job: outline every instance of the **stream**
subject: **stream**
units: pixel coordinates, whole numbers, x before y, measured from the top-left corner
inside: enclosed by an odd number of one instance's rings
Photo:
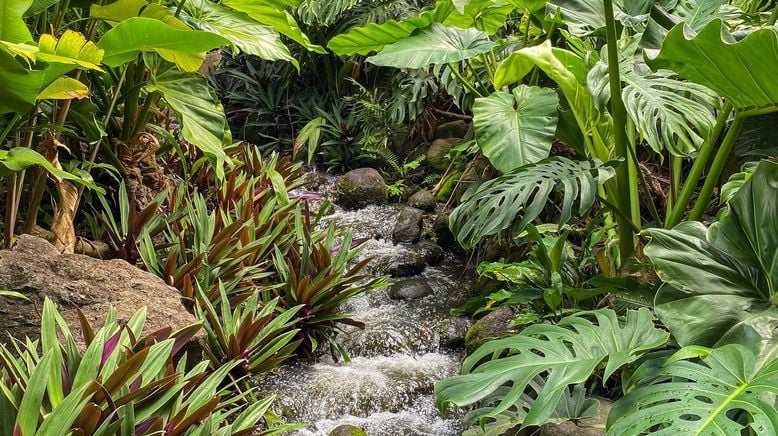
[[[396,299],[389,287],[350,300],[343,309],[366,324],[365,331],[350,327],[337,338],[351,356],[351,363],[335,362],[325,357],[316,363],[297,361],[287,363],[260,382],[263,390],[275,392],[284,418],[291,422],[307,422],[310,426],[294,434],[303,436],[326,435],[338,426],[351,425],[362,428],[371,436],[427,435],[444,436],[461,434],[463,424],[460,417],[441,418],[434,404],[433,389],[435,381],[457,374],[463,354],[462,339],[469,324],[468,318],[451,315],[451,309],[460,305],[470,293],[470,285],[461,276],[464,268],[461,261],[448,254],[442,259],[418,267],[418,246],[394,244],[391,235],[400,206],[370,206],[356,211],[345,211],[338,208],[324,220],[353,231],[356,238],[369,238],[358,258],[373,257],[367,268],[370,275],[394,274],[406,277],[391,277],[396,292],[421,280],[427,282],[432,291],[422,298],[406,300]]]

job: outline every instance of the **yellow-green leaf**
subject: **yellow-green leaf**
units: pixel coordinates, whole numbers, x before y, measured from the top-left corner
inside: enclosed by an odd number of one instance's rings
[[[89,95],[89,91],[86,85],[73,78],[67,77],[59,77],[39,93],[37,97],[38,100],[55,99],[55,100],[78,99],[84,98]]]

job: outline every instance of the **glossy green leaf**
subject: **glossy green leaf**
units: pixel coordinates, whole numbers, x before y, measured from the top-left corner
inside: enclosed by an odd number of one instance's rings
[[[380,24],[372,23],[359,27],[355,27],[344,33],[333,37],[328,44],[328,48],[338,55],[366,55],[381,50],[385,47],[411,35],[415,30],[424,28],[433,23],[443,22],[455,9],[450,1],[438,1],[434,10],[424,12],[416,17],[399,22],[395,20],[389,20]]]
[[[455,27],[446,27],[435,22],[429,27],[411,36],[401,39],[394,43],[383,48],[380,53],[368,58],[368,62],[381,66],[390,66],[398,68],[424,68],[429,66],[459,62],[490,51],[495,46],[495,42],[490,41],[486,33],[475,29],[462,29]]]
[[[511,93],[495,92],[488,97],[476,99],[473,109],[473,125],[477,143],[494,167],[504,174],[527,164],[535,163],[548,157],[556,130],[558,98],[554,89],[522,86],[513,89]]]
[[[170,70],[154,78],[148,88],[150,92],[159,91],[162,95],[165,101],[178,116],[181,124],[181,134],[184,139],[198,147],[214,165],[218,175],[223,175],[223,165],[228,160],[223,148],[231,143],[231,136],[223,109],[217,98],[204,77],[198,74],[187,74],[180,71]]]
[[[689,357],[681,356],[680,360],[672,359],[657,371],[653,371],[639,381],[643,386],[631,391],[627,396],[616,402],[608,416],[608,436],[634,436],[650,433],[652,428],[661,428],[663,434],[728,436],[749,433],[760,435],[778,434],[778,413],[773,402],[778,392],[778,360],[772,360],[763,366],[758,364],[756,356],[747,347],[732,344],[713,350],[699,362],[691,361]]]
[[[0,114],[13,113],[21,114],[26,112],[34,106],[38,93],[43,85],[44,75],[43,71],[36,71],[27,69],[12,55],[0,45],[0,81],[3,85],[0,88]]]
[[[454,11],[442,22],[447,25],[451,25],[462,28],[468,28],[472,27],[485,32],[490,35],[493,35],[505,25],[507,19],[517,6],[500,2],[496,2],[493,0],[471,0],[460,9]]]
[[[602,0],[553,0],[548,2],[546,9],[549,15],[556,15],[559,11],[562,21],[573,35],[586,36],[603,31],[605,27],[605,14]],[[632,27],[645,22],[648,18],[648,14],[654,1],[650,0],[613,0],[614,14],[616,19],[624,25]]]
[[[778,65],[778,57],[765,54],[778,52],[778,31],[774,28],[762,28],[754,31],[736,43],[720,19],[709,22],[698,34],[689,34],[683,24],[674,27],[668,34],[659,53],[647,61],[652,68],[671,70],[686,79],[706,86],[725,98],[740,112],[745,115],[772,112],[778,109],[778,83],[774,80]]]
[[[653,238],[645,250],[665,284],[658,291],[655,302],[656,314],[670,330],[681,345],[696,345],[712,346],[736,342],[748,344],[760,353],[777,343],[775,333],[778,326],[778,309],[775,305],[778,271],[778,164],[764,161],[729,203],[729,214],[709,229],[696,222],[683,223],[670,230],[652,230],[648,232]]]
[[[312,43],[308,37],[303,33],[295,19],[289,12],[284,9],[285,5],[278,2],[266,0],[223,0],[221,4],[230,8],[236,11],[244,13],[260,24],[266,25],[271,27],[276,31],[288,37],[310,51],[323,54],[327,51],[322,47]]]
[[[140,17],[135,17],[121,22],[104,34],[97,46],[105,51],[104,63],[109,66],[116,67],[134,60],[140,52],[155,52],[165,59],[176,64],[178,68],[184,71],[194,72],[200,68],[206,52],[215,48],[231,44],[228,40],[212,33],[195,30],[181,30],[155,19]]]
[[[48,172],[57,177],[75,182],[83,185],[99,192],[104,192],[104,190],[95,185],[90,181],[77,176],[57,168],[51,164],[48,159],[31,149],[23,147],[17,147],[10,150],[0,150],[0,177],[6,177],[35,165],[43,167]]]
[[[527,224],[532,222],[546,207],[553,192],[562,193],[561,215],[558,221],[560,225],[567,223],[572,217],[574,204],[578,203],[577,213],[585,213],[593,204],[597,194],[598,183],[603,183],[614,176],[614,169],[589,161],[573,161],[560,156],[555,156],[548,159],[521,167],[507,174],[486,182],[465,194],[460,205],[450,215],[450,225],[462,247],[472,248],[484,237],[512,227],[514,234],[522,231]]]
[[[664,346],[670,335],[654,326],[650,310],[629,311],[624,322],[620,322],[616,313],[608,308],[563,318],[557,325],[537,324],[529,326],[516,335],[487,342],[466,359],[461,374],[436,383],[435,395],[438,408],[443,412],[451,404],[462,407],[475,403],[504,388],[498,403],[481,415],[481,419],[496,417],[520,401],[528,386],[537,376],[545,374],[545,384],[540,389],[522,421],[523,426],[541,425],[551,418],[566,388],[570,385],[582,383],[589,379],[597,368],[604,364],[603,380],[625,365],[635,361],[645,352]]]
[[[39,93],[37,97],[38,100],[55,99],[59,100],[68,99],[79,99],[87,97],[89,95],[89,91],[86,85],[76,79],[69,77],[60,77],[56,79]]]
[[[90,17],[107,21],[113,24],[135,17],[139,16],[142,8],[147,5],[146,0],[118,0],[104,5],[97,3],[91,5],[90,10]]]
[[[36,433],[40,411],[44,398],[53,357],[53,352],[49,352],[41,359],[30,374],[28,382],[28,387],[23,396],[20,404],[16,422],[16,426],[22,436],[34,436]]]
[[[28,42],[32,40],[32,36],[25,23],[23,17],[28,8],[32,5],[33,0],[0,0],[0,40],[16,43]]]
[[[231,41],[232,45],[244,53],[257,56],[269,60],[284,60],[296,63],[289,50],[281,40],[280,35],[271,27],[257,23],[246,14],[232,10],[207,0],[189,0],[185,5],[189,22],[199,29],[219,35]]]

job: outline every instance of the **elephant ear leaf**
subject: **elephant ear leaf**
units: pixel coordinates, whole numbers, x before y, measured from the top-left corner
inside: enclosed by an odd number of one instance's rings
[[[687,80],[704,85],[728,100],[738,112],[745,115],[772,112],[778,110],[778,84],[774,79],[775,71],[778,71],[778,57],[763,55],[778,52],[778,31],[772,27],[755,30],[737,43],[720,19],[716,19],[707,24],[699,33],[690,36],[684,24],[677,25],[668,33],[658,54],[647,62],[654,70],[663,69],[671,70]]]
[[[607,434],[615,436],[647,434],[652,428],[661,427],[662,434],[727,436],[751,433],[761,435],[778,434],[778,413],[771,399],[778,393],[778,360],[774,359],[764,366],[760,366],[752,351],[743,345],[731,344],[713,350],[698,362],[691,361],[684,356],[670,359],[659,370],[638,382],[643,385],[616,402],[608,416]],[[699,353],[687,353],[687,349],[682,349],[675,356],[686,354],[693,356]]]
[[[180,70],[191,72],[197,71],[200,67],[208,50],[231,44],[228,40],[218,35],[203,31],[178,29],[156,19],[141,17],[134,17],[121,22],[104,34],[97,46],[105,51],[104,63],[111,67],[117,67],[135,59],[140,52],[155,52],[165,59],[176,64]]]
[[[548,157],[554,137],[558,118],[557,114],[558,98],[554,90],[522,85],[515,88],[512,93],[496,92],[487,97],[476,99],[473,109],[475,137],[479,146],[495,168],[505,173],[527,164],[535,163]]]
[[[473,28],[463,29],[445,26],[435,23],[429,27],[420,31],[416,34],[400,40],[383,48],[381,52],[369,58],[368,62],[381,66],[390,66],[398,68],[423,68],[433,65],[445,64],[462,61],[490,51],[495,46],[495,42],[490,41],[486,33]]]
[[[750,344],[758,350],[765,350],[775,345],[778,326],[778,309],[775,305],[778,246],[778,222],[776,213],[778,197],[778,163],[762,162],[753,175],[730,201],[728,215],[710,229],[697,222],[683,223],[671,230],[649,230],[652,239],[645,250],[665,284],[656,292],[655,307],[657,315],[670,330],[681,345],[695,345],[712,346],[736,342]]]
[[[219,177],[223,176],[223,167],[227,157],[223,147],[231,143],[231,136],[223,109],[204,77],[198,74],[193,75],[172,69],[154,78],[152,83],[148,87],[150,92],[157,91],[161,93],[165,101],[178,116],[181,124],[181,134],[184,139],[198,147],[213,164]]]
[[[583,383],[604,362],[604,380],[623,366],[639,359],[644,353],[665,345],[670,335],[654,326],[651,313],[646,309],[628,312],[622,325],[615,312],[607,308],[564,318],[556,325],[536,324],[511,337],[491,341],[483,345],[464,361],[461,375],[438,382],[435,387],[436,402],[442,412],[451,404],[462,407],[487,399],[497,391],[500,396],[485,407],[479,418],[483,423],[514,407],[525,408],[517,423],[526,426],[540,425],[552,419],[568,386]],[[525,394],[528,388],[537,391],[529,405]],[[545,380],[542,384],[536,383],[537,377],[542,375]]]

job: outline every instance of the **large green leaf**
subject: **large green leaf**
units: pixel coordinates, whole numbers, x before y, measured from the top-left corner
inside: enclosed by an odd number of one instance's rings
[[[688,359],[699,354],[694,350],[682,350],[677,354],[682,357],[672,359],[657,371],[651,371],[640,382],[647,385],[634,390],[615,404],[608,416],[608,436],[630,436],[650,433],[652,428],[660,428],[662,434],[727,436],[745,434],[768,435],[778,434],[778,413],[773,402],[778,392],[778,360],[772,360],[763,366],[758,364],[753,352],[746,347],[732,344],[713,350],[698,363]]]
[[[670,71],[662,70],[654,72],[639,58],[635,56],[639,40],[634,37],[631,42],[620,48],[620,60],[621,78],[624,83],[622,90],[622,99],[628,114],[641,137],[659,154],[666,149],[676,156],[687,156],[699,148],[712,130],[715,123],[713,110],[718,104],[719,98],[707,88],[696,83],[680,80]],[[588,82],[591,90],[596,95],[600,110],[607,110],[605,106],[610,98],[608,67],[606,60],[602,59],[589,71]]]
[[[103,59],[104,51],[99,48],[91,41],[87,41],[84,35],[78,32],[66,30],[59,39],[47,34],[41,35],[38,45],[37,59],[44,61],[49,64],[44,71],[44,85],[48,85],[55,80],[77,68],[89,69],[98,71],[102,71],[100,64]]]
[[[207,0],[188,0],[185,5],[189,22],[199,29],[217,34],[231,41],[232,45],[244,53],[257,56],[269,60],[285,60],[295,62],[288,49],[281,40],[279,33],[269,26],[259,24],[244,13],[237,12]]]
[[[535,163],[548,157],[556,130],[558,99],[556,92],[549,88],[530,87],[522,85],[513,89],[511,93],[495,92],[488,97],[476,99],[473,108],[473,124],[477,143],[494,167],[505,173],[527,164]]]
[[[433,65],[445,64],[462,61],[490,51],[495,46],[495,42],[490,41],[486,33],[473,28],[467,29],[462,29],[455,27],[446,27],[435,22],[429,27],[420,31],[416,34],[400,40],[383,48],[381,52],[367,59],[371,63],[381,66],[392,66],[398,68],[423,68]]]
[[[230,44],[229,40],[211,33],[195,30],[186,30],[178,29],[156,19],[141,17],[134,17],[121,22],[104,34],[96,46],[106,51],[103,61],[107,66],[115,67],[134,60],[140,52],[155,52],[165,59],[176,64],[179,69],[190,72],[197,71],[203,62],[205,53],[212,49]]]
[[[165,101],[178,116],[181,124],[181,134],[184,139],[198,147],[209,159],[215,166],[216,172],[220,178],[223,174],[223,166],[227,158],[223,148],[231,143],[231,138],[225,115],[221,105],[204,77],[198,74],[189,74],[172,69],[154,78],[148,88],[150,92],[157,91],[161,93]]]
[[[584,213],[593,205],[597,192],[598,183],[603,183],[614,176],[614,169],[589,161],[573,161],[560,156],[555,156],[548,159],[521,167],[507,174],[484,183],[475,189],[466,193],[462,200],[462,204],[453,211],[450,217],[450,225],[460,243],[467,248],[472,248],[485,236],[494,234],[510,227],[516,232],[520,232],[527,224],[532,222],[546,207],[553,192],[557,191],[562,193],[560,225],[568,222],[572,216],[574,203],[578,201],[578,213]]]
[[[27,10],[32,4],[33,0],[0,0],[0,40],[16,43],[28,42],[32,40],[31,34],[22,18]]]
[[[43,85],[44,73],[41,71],[30,70],[26,68],[11,54],[2,46],[0,46],[0,84],[0,114],[13,113],[25,113],[33,107],[38,93]]]
[[[650,230],[652,239],[645,251],[653,262],[660,277],[665,283],[658,291],[655,302],[656,313],[681,345],[698,345],[711,346],[732,343],[746,343],[760,351],[773,346],[778,338],[775,334],[778,327],[778,309],[776,305],[776,282],[778,267],[778,177],[778,163],[763,162],[730,202],[727,216],[708,230],[702,224],[694,222],[683,223],[671,230]]]
[[[43,167],[48,172],[57,177],[78,183],[102,193],[104,190],[95,185],[90,181],[57,168],[47,159],[43,156],[31,149],[23,147],[18,147],[8,150],[0,150],[0,177],[6,177],[35,165]]]
[[[516,9],[516,5],[499,2],[492,0],[471,0],[462,7],[455,10],[445,19],[444,24],[449,25],[453,25],[462,28],[474,27],[491,35],[495,34],[498,30],[504,26],[507,18]]]
[[[257,22],[271,27],[280,33],[295,41],[308,50],[318,53],[327,53],[324,48],[311,42],[307,36],[302,31],[292,15],[285,9],[286,5],[281,2],[266,0],[222,0],[222,4],[236,11],[244,13]]]
[[[670,335],[655,327],[650,310],[629,311],[622,325],[615,312],[608,308],[563,318],[557,325],[535,324],[510,337],[491,341],[482,346],[465,360],[461,375],[438,382],[435,387],[436,402],[442,412],[451,404],[465,406],[481,401],[497,390],[507,388],[496,403],[483,414],[481,418],[492,418],[521,403],[530,384],[538,375],[544,375],[545,383],[537,392],[523,419],[523,426],[541,425],[551,418],[566,388],[570,385],[582,383],[589,379],[597,368],[605,364],[603,381],[624,365],[635,361],[646,352],[665,345]],[[596,325],[589,318],[596,319]]]
[[[587,36],[605,29],[605,16],[603,0],[552,0],[547,3],[547,11],[549,15],[556,15],[559,11],[563,23],[568,26],[569,31],[573,34],[579,36]],[[648,14],[654,1],[650,0],[613,0],[615,18],[625,25],[632,26],[645,22],[648,18]]]
[[[676,25],[668,34],[659,53],[654,58],[646,60],[652,68],[671,70],[689,80],[703,85],[713,90],[733,104],[736,110],[746,115],[770,112],[778,110],[778,84],[775,80],[775,73],[778,69],[778,57],[772,54],[778,53],[778,31],[774,28],[763,28],[753,31],[737,43],[721,21],[717,19],[706,25],[699,33],[690,36],[683,24]]]
[[[424,12],[417,17],[402,21],[390,20],[380,24],[372,23],[359,27],[355,27],[344,33],[333,37],[328,44],[328,48],[338,55],[367,55],[373,52],[382,50],[386,46],[409,36],[416,30],[426,27],[435,22],[442,22],[455,10],[450,1],[439,0],[433,10]]]

